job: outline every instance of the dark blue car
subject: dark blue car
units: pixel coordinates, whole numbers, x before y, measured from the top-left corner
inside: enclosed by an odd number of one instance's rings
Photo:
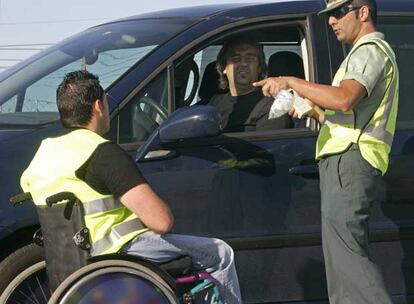
[[[313,119],[295,123],[295,128],[257,132],[221,133],[214,110],[202,105],[218,92],[214,63],[224,41],[235,35],[253,37],[263,44],[267,61],[276,60],[280,52],[291,52],[300,56],[304,69],[303,78],[320,83],[331,83],[333,75],[349,49],[337,42],[324,17],[315,14],[326,5],[322,0],[275,1],[267,4],[236,4],[185,8],[144,14],[91,28],[48,49],[0,74],[0,259],[0,294],[16,275],[42,258],[42,249],[32,244],[32,234],[39,226],[34,208],[29,204],[13,208],[9,203],[9,198],[20,191],[19,178],[43,138],[57,134],[61,131],[55,99],[55,91],[64,74],[74,70],[85,69],[98,75],[109,97],[112,123],[108,138],[118,143],[135,157],[139,167],[148,181],[171,207],[175,216],[175,232],[218,237],[227,240],[234,249],[244,303],[328,303],[320,236],[320,199],[318,170],[314,155],[319,126]],[[414,104],[413,100],[414,42],[414,0],[377,0],[379,8],[379,26],[396,53],[401,75],[398,124],[391,155],[390,169],[386,176],[386,202],[374,206],[370,224],[371,254],[384,273],[385,281],[396,303],[414,303]]]

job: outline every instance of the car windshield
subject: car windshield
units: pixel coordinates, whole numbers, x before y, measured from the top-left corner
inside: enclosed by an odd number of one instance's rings
[[[99,76],[102,86],[106,89],[131,68],[156,48],[195,22],[195,19],[181,19],[168,18],[164,19],[144,19],[132,21],[124,21],[112,23],[92,28],[64,41],[21,63],[0,75],[0,126],[37,126],[50,123],[59,119],[56,103],[56,89],[66,73],[76,70],[85,69]]]

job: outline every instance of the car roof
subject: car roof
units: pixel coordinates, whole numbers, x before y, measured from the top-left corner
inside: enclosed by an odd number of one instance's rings
[[[209,19],[221,16],[227,16],[234,18],[253,17],[256,12],[267,12],[268,15],[273,14],[289,14],[312,12],[316,12],[326,7],[325,0],[275,0],[271,2],[240,3],[205,5],[200,6],[186,7],[157,11],[136,15],[120,19],[109,22],[109,23],[147,19],[176,18],[187,18],[196,20]],[[394,12],[402,15],[414,13],[414,1],[400,0],[376,0],[379,14],[389,12]]]
[[[187,18],[204,19],[209,18],[216,15],[222,15],[232,13],[239,11],[245,11],[244,8],[259,7],[274,7],[275,5],[287,3],[302,2],[317,3],[322,8],[325,4],[324,0],[275,0],[270,3],[268,2],[242,3],[220,4],[187,7],[177,8],[165,10],[156,11],[137,15],[117,20],[116,21],[134,20],[141,19],[170,18]]]

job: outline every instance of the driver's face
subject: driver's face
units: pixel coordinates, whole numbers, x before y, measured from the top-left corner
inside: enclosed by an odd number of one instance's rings
[[[227,77],[230,86],[234,85],[235,87],[244,86],[251,86],[253,82],[257,81],[259,77],[260,71],[258,55],[258,50],[253,46],[247,44],[243,44],[236,47],[232,52],[227,61],[226,67],[224,71]]]

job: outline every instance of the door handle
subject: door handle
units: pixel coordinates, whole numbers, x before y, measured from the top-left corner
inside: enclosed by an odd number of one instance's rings
[[[149,151],[145,156],[143,160],[144,161],[156,160],[169,159],[173,158],[177,156],[177,152],[172,150],[155,150],[153,151]]]
[[[314,164],[300,165],[289,168],[289,173],[293,175],[300,176],[304,178],[315,179],[319,179],[319,169],[317,164],[316,163]]]

